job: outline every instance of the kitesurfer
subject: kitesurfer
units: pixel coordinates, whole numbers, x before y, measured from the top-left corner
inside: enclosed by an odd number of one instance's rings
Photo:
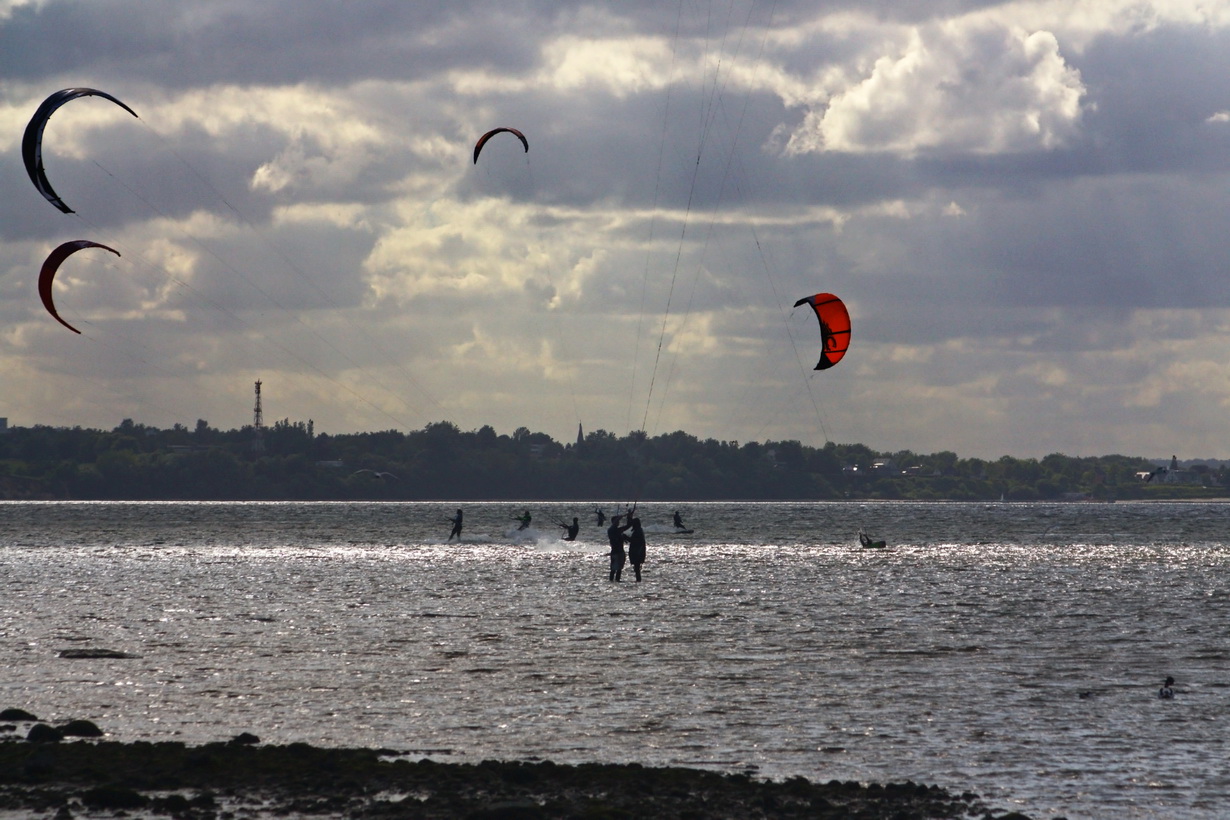
[[[574,541],[579,531],[579,522],[577,517],[574,517],[571,524],[566,524],[562,521],[556,522],[567,532],[563,540],[568,541]]]
[[[461,509],[457,509],[455,517],[449,519],[453,525],[447,541],[451,541],[455,535],[461,541],[463,517],[463,513]]]
[[[646,554],[646,541],[639,517],[633,517],[630,523],[631,530],[628,540],[628,560],[632,564],[637,582],[641,582],[641,567],[645,560]]]
[[[513,520],[520,522],[520,526],[518,527],[518,531],[527,529],[530,525],[532,519],[530,513],[527,508],[522,515],[513,517]]]
[[[621,516],[616,515],[611,518],[611,524],[607,531],[610,547],[610,568],[609,581],[620,581],[622,570],[627,558],[624,548],[626,537],[624,533],[631,525],[620,526]]]
[[[600,527],[604,526],[606,519],[605,513],[602,509],[594,510],[596,514],[597,524]]]
[[[1174,699],[1173,683],[1175,682],[1172,676],[1167,676],[1162,687],[1159,689],[1158,696],[1161,699]]]
[[[676,529],[687,529],[681,517],[681,514],[676,510],[673,514],[673,524]]]
[[[882,540],[873,540],[860,529],[858,533],[861,545],[865,548],[884,548],[886,545],[886,541]]]

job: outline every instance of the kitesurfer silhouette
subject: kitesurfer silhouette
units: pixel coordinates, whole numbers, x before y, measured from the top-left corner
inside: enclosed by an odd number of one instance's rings
[[[645,535],[639,518],[635,517],[630,522],[631,530],[628,540],[628,559],[634,570],[636,581],[641,582],[641,566],[644,562],[646,557],[646,544]]]
[[[529,511],[526,509],[523,515],[513,517],[513,520],[520,522],[519,531],[527,529],[530,525],[532,519]]]
[[[574,517],[571,524],[566,524],[561,521],[556,523],[566,531],[566,535],[562,540],[570,541],[574,541],[579,531],[579,522],[577,517]]]
[[[605,513],[602,509],[594,510],[596,514],[597,524],[600,527],[604,526],[606,519]]]
[[[861,528],[858,533],[861,545],[865,548],[884,548],[887,543],[883,540],[874,540],[867,536]]]
[[[454,518],[449,519],[453,525],[452,529],[448,537],[447,541],[451,541],[455,535],[460,541],[462,532],[463,513],[461,509],[458,509]]]
[[[626,554],[624,548],[625,538],[624,533],[631,525],[620,526],[621,515],[614,515],[611,520],[611,524],[607,531],[610,547],[610,566],[609,581],[620,581],[623,567],[626,561]]]
[[[673,525],[678,529],[685,529],[686,527],[682,520],[681,515],[678,511],[674,511],[673,516]]]

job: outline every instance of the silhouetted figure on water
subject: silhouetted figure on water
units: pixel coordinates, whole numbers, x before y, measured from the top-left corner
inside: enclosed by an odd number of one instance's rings
[[[463,518],[463,513],[461,509],[458,509],[454,518],[449,519],[453,526],[447,540],[451,541],[455,535],[461,541]]]
[[[574,541],[579,531],[579,522],[577,517],[574,517],[571,524],[566,524],[561,521],[557,522],[559,526],[565,530],[566,534],[563,539],[567,541]]]
[[[636,581],[641,582],[641,567],[646,557],[646,541],[639,517],[633,517],[630,524],[631,531],[628,537],[628,559],[634,570]]]
[[[873,540],[860,529],[858,533],[861,545],[865,548],[884,548],[886,545],[886,541],[882,540]]]
[[[604,526],[606,519],[604,511],[600,509],[595,510],[596,515],[597,525],[600,527]]]
[[[526,509],[523,515],[514,517],[513,520],[520,522],[518,529],[519,531],[527,529],[530,525],[532,519],[529,511]]]
[[[610,547],[610,581],[620,581],[622,571],[627,559],[624,547],[626,539],[624,533],[631,525],[620,526],[621,516],[617,515],[612,517],[610,526],[607,530]]]

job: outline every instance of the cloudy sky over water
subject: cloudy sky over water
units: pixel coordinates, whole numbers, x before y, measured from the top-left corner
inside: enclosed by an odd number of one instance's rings
[[[1230,2],[1198,0],[927,1],[456,2],[237,0],[169,4],[153,0],[0,0],[0,413],[11,423],[113,427],[125,418],[162,427],[204,419],[223,429],[251,423],[253,381],[263,380],[266,421],[313,419],[319,432],[417,428],[438,420],[510,433],[521,425],[566,441],[584,430],[672,432],[729,440],[793,439],[986,457],[1107,454],[1230,458]],[[71,101],[49,120],[43,144],[48,178],[76,214],[59,213],[32,186],[19,159],[23,129],[45,96],[71,85],[99,88],[126,102],[140,119],[99,97]],[[823,290],[844,298],[854,320],[851,350],[837,368],[817,373],[818,324],[795,300]],[[123,255],[83,250],[60,268],[55,303],[81,337],[53,321],[37,300],[37,270],[52,248],[73,238],[104,242]],[[476,138],[498,126],[520,128],[531,148],[501,133],[471,162]]]

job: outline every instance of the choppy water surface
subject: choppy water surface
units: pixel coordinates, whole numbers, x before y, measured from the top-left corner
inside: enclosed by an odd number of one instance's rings
[[[693,765],[789,777],[938,782],[1038,816],[1196,818],[1218,816],[1230,802],[1230,584],[1230,504],[693,504],[680,507],[695,535],[673,535],[670,505],[641,505],[650,543],[644,584],[607,582],[605,540],[588,505],[531,504],[539,538],[513,538],[509,517],[528,505],[466,504],[466,542],[443,544],[455,504],[256,504],[0,503],[0,706],[23,707],[47,719],[91,718],[117,739],[215,741],[249,730],[268,742],[385,747],[450,761],[491,757]],[[109,648],[140,658],[72,661],[57,655],[68,648]],[[581,516],[581,541],[562,544],[551,518]],[[889,540],[888,551],[858,549],[857,527]],[[1158,701],[1155,689],[1167,673],[1178,679],[1176,700]]]

